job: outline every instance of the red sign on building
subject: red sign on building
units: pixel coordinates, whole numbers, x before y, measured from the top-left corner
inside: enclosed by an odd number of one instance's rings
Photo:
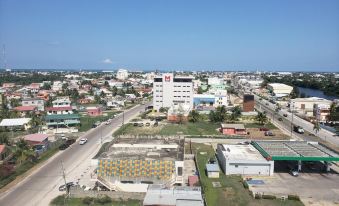
[[[165,76],[165,80],[166,82],[170,82],[170,76]]]

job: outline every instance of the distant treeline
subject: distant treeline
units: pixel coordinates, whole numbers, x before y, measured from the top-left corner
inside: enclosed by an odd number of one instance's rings
[[[324,94],[339,97],[339,79],[337,79],[332,75],[327,75],[323,77],[315,77],[311,75],[307,74],[305,74],[301,76],[295,74],[291,76],[276,77],[278,76],[264,76],[264,84],[275,82],[276,83],[283,83],[292,86],[297,87],[301,87],[320,90],[324,92]]]
[[[40,83],[44,81],[61,81],[64,79],[64,75],[63,75],[60,73],[53,73],[43,74],[35,72],[32,73],[20,74],[20,76],[9,73],[0,73],[0,85],[2,86],[3,83],[14,83],[20,85],[27,85],[33,83]]]

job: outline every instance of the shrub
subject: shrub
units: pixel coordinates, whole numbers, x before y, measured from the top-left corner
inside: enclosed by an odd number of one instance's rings
[[[85,197],[84,199],[83,197],[82,203],[86,205],[91,205],[93,203],[94,199],[95,198],[89,197]]]
[[[246,180],[244,180],[243,183],[244,188],[247,189],[249,188],[249,186]]]
[[[59,206],[60,204],[60,206],[64,205],[65,201],[64,203],[65,199],[65,196],[63,195],[59,195],[61,196],[58,196],[51,201],[51,205]]]
[[[101,205],[105,204],[112,203],[112,199],[106,195],[104,197],[96,199],[96,203],[103,204]]]
[[[300,197],[297,195],[288,195],[288,199],[291,200],[293,200],[300,201]]]
[[[277,198],[275,197],[277,196],[264,194],[262,195],[262,199],[272,199],[272,200]]]
[[[261,195],[257,193],[256,193],[254,197],[256,199],[262,199],[262,195]]]

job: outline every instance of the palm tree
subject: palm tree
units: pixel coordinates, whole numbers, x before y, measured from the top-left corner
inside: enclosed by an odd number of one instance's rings
[[[30,156],[32,155],[32,152],[28,150],[30,149],[27,143],[24,139],[20,138],[18,142],[16,142],[16,148],[15,155],[17,156],[17,160],[18,159],[20,164]]]
[[[189,117],[189,121],[194,123],[198,121],[199,121],[200,117],[200,115],[196,110],[192,110],[189,114],[188,119]]]
[[[317,133],[321,130],[320,124],[319,121],[316,121],[314,124],[313,130]]]
[[[267,116],[265,116],[267,115],[261,112],[260,111],[256,117],[256,122],[257,120],[260,124],[264,125],[268,120]]]

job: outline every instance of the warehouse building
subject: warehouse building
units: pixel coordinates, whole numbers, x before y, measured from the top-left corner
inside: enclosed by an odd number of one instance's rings
[[[267,85],[267,89],[277,98],[286,97],[284,96],[289,96],[293,89],[293,87],[285,84],[277,83],[271,83]]]
[[[167,186],[178,185],[183,185],[184,157],[184,139],[175,137],[171,138],[154,137],[150,138],[138,137],[120,137],[114,139],[111,146],[98,158],[98,182],[99,182],[112,190],[128,192],[146,192],[149,185],[155,184],[159,184]]]
[[[241,175],[255,175],[272,176],[274,171],[274,161],[268,160],[264,158],[258,150],[251,145],[239,145],[217,144],[217,155],[220,165],[222,169],[226,175],[234,175],[232,174]]]

